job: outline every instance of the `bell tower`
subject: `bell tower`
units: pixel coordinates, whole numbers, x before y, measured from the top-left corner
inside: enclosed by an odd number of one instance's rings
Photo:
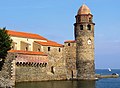
[[[83,4],[78,11],[77,15],[75,16],[76,20],[76,23],[74,25],[74,31],[76,43],[76,63],[77,75],[77,79],[80,80],[94,80],[95,78],[95,72],[94,57],[94,27],[95,23],[93,23],[93,15],[91,13],[90,9],[84,4]]]

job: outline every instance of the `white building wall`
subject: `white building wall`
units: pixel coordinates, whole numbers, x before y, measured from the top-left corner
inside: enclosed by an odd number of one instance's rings
[[[20,46],[21,42],[21,41],[25,42],[29,44],[30,44],[29,49],[31,51],[33,51],[33,42],[35,41],[48,42],[45,40],[41,40],[37,39],[27,38],[19,37],[11,36],[11,39],[14,40],[12,41],[16,43],[16,46],[14,47],[18,47],[15,49],[20,50],[21,48],[21,44]]]

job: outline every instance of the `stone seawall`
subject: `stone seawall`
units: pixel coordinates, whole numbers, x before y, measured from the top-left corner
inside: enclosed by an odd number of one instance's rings
[[[33,66],[35,67],[29,66],[30,67],[26,66],[17,66],[16,69],[16,82],[29,81],[42,81],[49,80],[50,79],[48,75],[47,77],[47,72],[45,71],[47,71],[46,67],[39,67],[41,66],[37,67],[39,66]]]
[[[14,71],[13,66],[12,68],[15,54],[12,53],[8,53],[7,57],[3,66],[2,70],[0,72],[0,87],[10,87],[10,88],[15,85],[15,78],[13,77],[15,77],[13,73]]]

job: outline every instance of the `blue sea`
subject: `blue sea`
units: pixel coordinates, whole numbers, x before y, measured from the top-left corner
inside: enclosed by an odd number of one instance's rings
[[[100,79],[97,81],[55,81],[41,82],[28,82],[16,83],[16,84],[15,88],[120,88],[120,78],[103,78],[105,79]],[[108,71],[108,69],[97,69],[96,72],[97,74],[106,75],[114,73],[116,73],[120,75],[120,69],[112,69],[112,71]]]

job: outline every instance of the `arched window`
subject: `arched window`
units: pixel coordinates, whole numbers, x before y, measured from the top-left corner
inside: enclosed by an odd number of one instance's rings
[[[91,30],[91,25],[87,25],[87,29],[90,30]]]
[[[61,48],[59,48],[59,52],[61,52]]]
[[[70,46],[70,43],[68,43],[68,46]]]
[[[40,48],[38,48],[38,53],[40,50]]]
[[[92,18],[89,18],[89,22],[92,22]]]
[[[80,30],[83,30],[83,25],[80,25]]]
[[[28,51],[28,47],[26,47],[25,50]]]

